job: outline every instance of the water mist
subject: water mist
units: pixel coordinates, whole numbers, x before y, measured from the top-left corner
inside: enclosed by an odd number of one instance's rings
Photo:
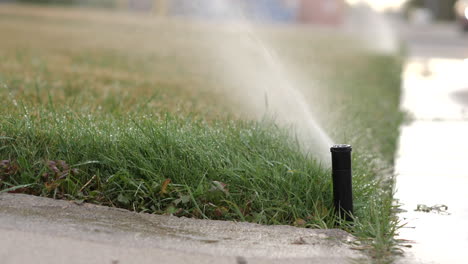
[[[359,2],[359,3],[349,7],[345,25],[345,29],[351,34],[361,40],[366,48],[374,52],[382,54],[397,54],[399,47],[399,41],[388,17],[384,14],[380,13],[364,2]]]
[[[305,151],[323,163],[329,165],[329,150],[333,141],[316,121],[304,96],[298,88],[293,85],[290,75],[275,52],[255,31],[254,27],[245,17],[241,6],[229,0],[220,0],[216,1],[203,1],[203,8],[221,10],[223,14],[232,19],[228,21],[222,21],[222,25],[217,27],[217,34],[204,36],[213,48],[207,56],[213,56],[213,60],[218,62],[215,70],[221,74],[223,85],[230,88],[226,89],[225,93],[240,103],[250,113],[260,119],[266,116],[272,117],[277,124],[286,128],[291,128],[292,133],[297,139]]]

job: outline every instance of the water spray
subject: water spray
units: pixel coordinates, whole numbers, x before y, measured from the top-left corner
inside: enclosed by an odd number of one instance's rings
[[[352,174],[351,157],[352,147],[349,145],[334,145],[330,150],[332,154],[332,170],[333,186],[334,206],[337,214],[343,219],[347,221],[352,221],[353,207],[352,180]]]

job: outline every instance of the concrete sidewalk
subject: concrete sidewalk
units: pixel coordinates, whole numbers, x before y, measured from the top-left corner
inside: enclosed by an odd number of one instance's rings
[[[397,180],[397,191],[396,195],[405,211],[400,216],[402,222],[408,225],[400,231],[400,238],[413,241],[412,248],[406,249],[407,257],[400,263],[467,263],[468,259],[468,202],[468,62],[461,59],[434,59],[413,57],[407,63],[404,79],[402,108],[412,115],[414,121],[402,127],[396,166]],[[428,212],[415,211],[419,204],[434,208],[426,208]],[[442,205],[448,206],[447,212]]]
[[[0,259],[2,264],[23,263],[58,263],[107,263],[111,264],[138,263],[230,263],[234,264],[257,263],[348,263],[357,259],[366,260],[360,252],[350,249],[353,238],[342,230],[314,230],[284,226],[264,226],[255,224],[220,221],[201,220],[135,213],[124,210],[88,204],[79,205],[69,201],[61,201],[18,194],[0,194],[0,232],[3,236],[0,240]]]

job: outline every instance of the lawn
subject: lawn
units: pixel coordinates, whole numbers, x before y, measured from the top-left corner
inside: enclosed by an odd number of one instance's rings
[[[93,10],[9,5],[0,5],[0,91],[2,102],[0,106],[0,190],[114,206],[142,212],[201,218],[246,221],[263,224],[285,224],[313,228],[335,228],[338,218],[333,214],[330,170],[319,163],[313,153],[306,154],[297,140],[283,127],[274,124],[274,120],[256,115],[230,92],[239,84],[221,78],[226,62],[209,54],[218,39],[236,38],[230,32],[210,23],[123,13]],[[375,54],[360,48],[359,42],[341,34],[318,29],[262,26],[258,31],[285,62],[296,77],[312,85],[301,89],[319,121],[336,141],[353,144],[355,224],[338,226],[352,232],[362,240],[361,247],[379,261],[394,253],[396,225],[392,204],[391,174],[399,125],[403,118],[399,110],[401,57]]]

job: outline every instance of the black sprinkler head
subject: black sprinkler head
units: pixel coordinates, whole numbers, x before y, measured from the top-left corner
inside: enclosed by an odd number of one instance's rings
[[[353,208],[352,179],[352,174],[351,157],[352,147],[349,145],[335,145],[330,149],[332,154],[332,170],[333,186],[334,206],[337,213],[343,219],[350,221],[352,220]]]

